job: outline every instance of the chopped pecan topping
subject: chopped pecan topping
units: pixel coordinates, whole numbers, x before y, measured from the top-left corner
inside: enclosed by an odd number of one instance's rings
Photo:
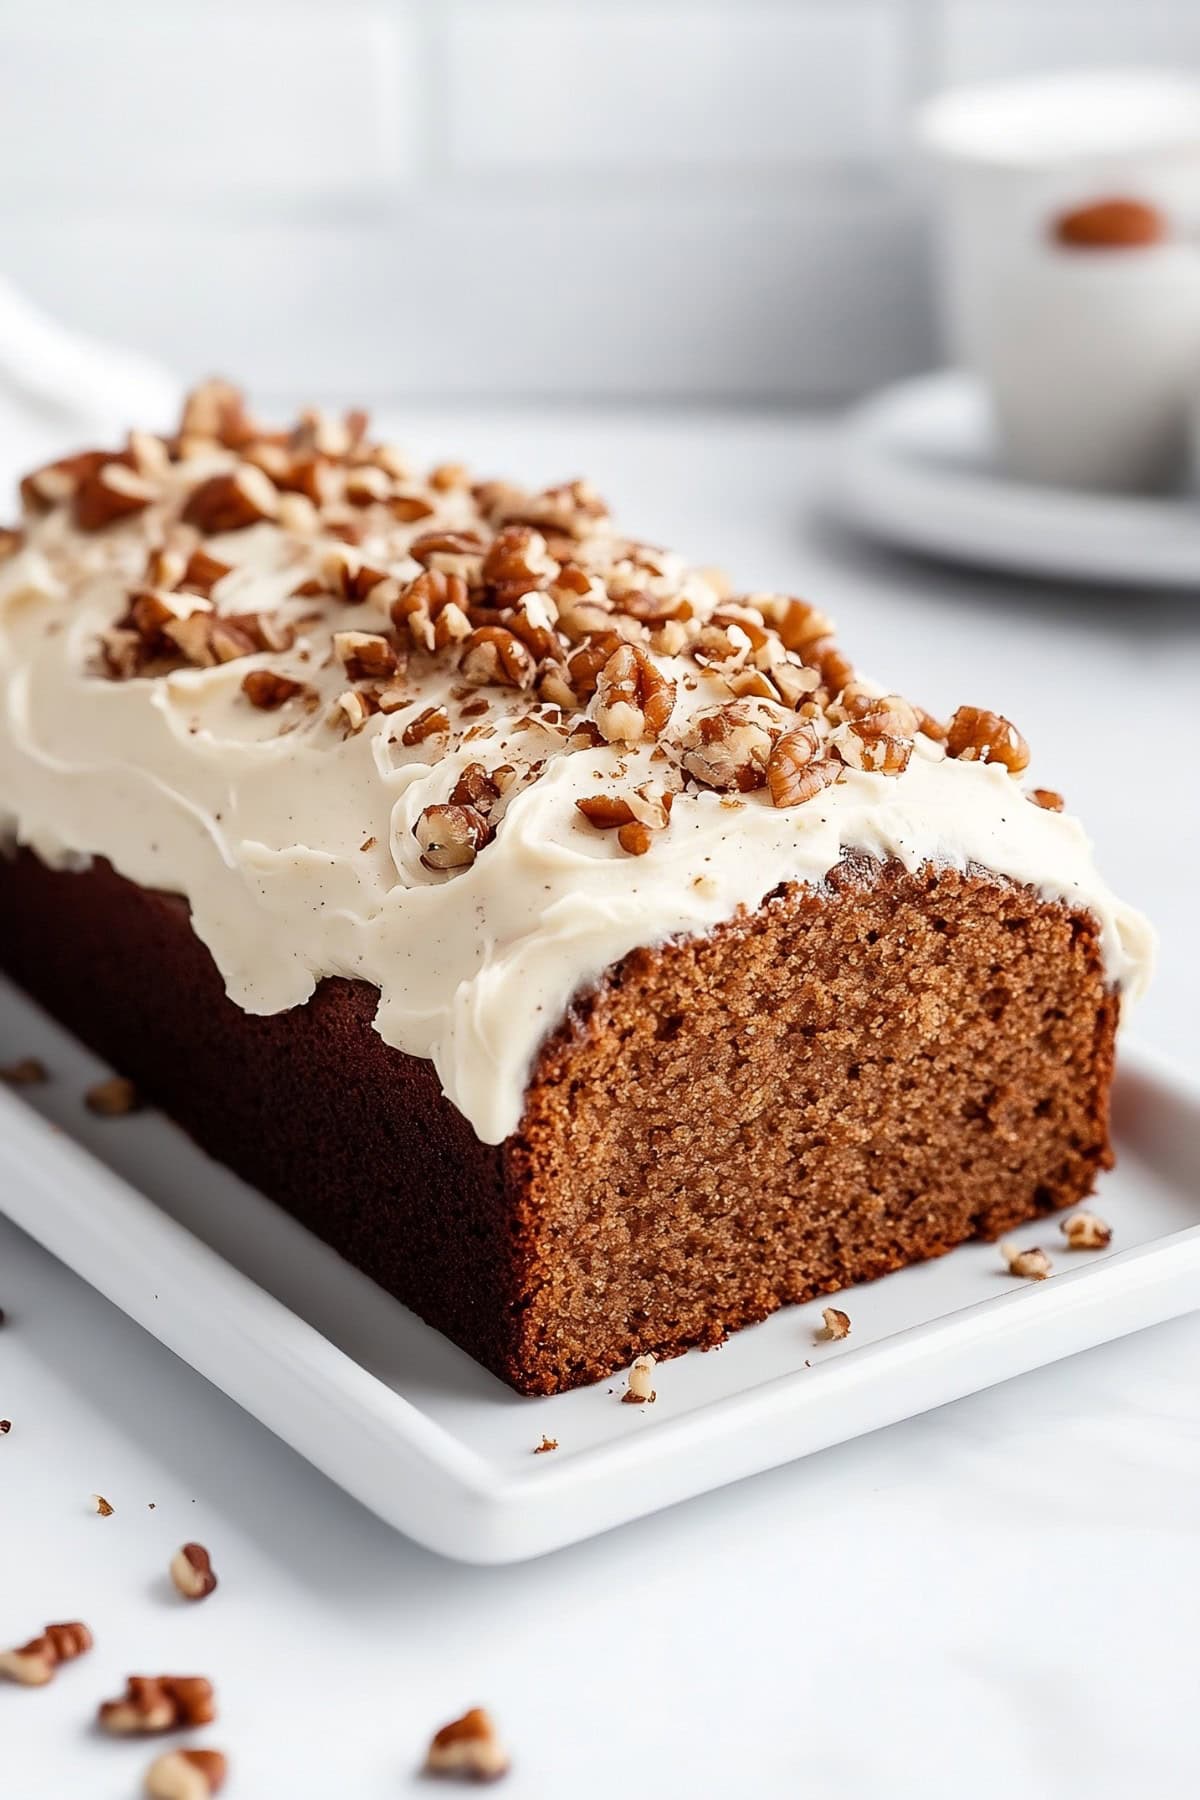
[[[15,528],[0,527],[0,562],[12,557],[23,547],[25,540],[24,532]]]
[[[476,686],[493,685],[523,688],[531,684],[535,671],[535,665],[529,650],[512,632],[497,626],[485,626],[473,631],[463,640],[459,671],[464,681]]]
[[[141,474],[117,461],[110,461],[83,475],[75,491],[73,502],[73,519],[79,530],[94,531],[144,510],[154,498],[154,488]]]
[[[0,1066],[0,1084],[16,1087],[42,1084],[48,1080],[48,1072],[43,1062],[36,1057],[24,1057],[6,1065]]]
[[[964,706],[958,708],[950,722],[947,737],[947,752],[952,757],[966,761],[998,762],[1014,775],[1021,773],[1028,765],[1030,754],[1027,743],[1010,721],[995,712]]]
[[[346,734],[351,735],[361,731],[371,716],[379,710],[377,697],[369,692],[361,689],[350,689],[338,696],[331,709],[332,722],[341,724]]]
[[[1035,788],[1029,791],[1028,797],[1032,803],[1042,809],[1058,813],[1063,812],[1065,807],[1064,797],[1058,792],[1044,788]]]
[[[265,472],[251,464],[243,464],[231,472],[213,475],[193,490],[183,508],[182,519],[206,533],[214,535],[241,530],[276,516],[278,509],[278,491]]]
[[[466,627],[460,637],[468,636],[470,628],[465,611],[469,603],[469,592],[466,582],[458,575],[429,570],[424,572],[405,587],[391,605],[391,619],[398,630],[406,630],[416,646],[427,651],[437,648],[437,624],[444,610],[451,609],[456,621],[461,619]]]
[[[396,651],[386,637],[376,634],[352,631],[334,633],[332,641],[335,653],[341,661],[350,680],[386,679],[397,671],[398,659]]]
[[[825,1307],[822,1313],[822,1327],[816,1334],[817,1338],[824,1341],[839,1341],[850,1335],[851,1321],[848,1314],[841,1310],[833,1307]]]
[[[308,691],[305,684],[269,669],[261,668],[247,672],[242,681],[242,689],[253,706],[263,710],[277,710],[291,700]]]
[[[647,653],[634,645],[623,642],[608,658],[598,673],[593,720],[607,742],[635,744],[646,739],[659,739],[669,723],[676,700],[676,683],[660,671]]]
[[[482,560],[482,578],[490,591],[493,603],[502,606],[512,604],[524,594],[548,586],[559,572],[559,563],[548,554],[545,537],[530,526],[510,525],[500,529]]]
[[[414,833],[421,850],[421,863],[433,871],[451,871],[471,866],[490,835],[490,828],[485,817],[469,805],[453,804],[434,804],[423,811],[414,828]]]
[[[650,849],[654,835],[668,826],[674,793],[653,783],[646,783],[624,795],[596,795],[576,800],[576,808],[597,830],[617,830],[618,843],[628,854],[643,855]]]
[[[773,804],[779,809],[803,804],[841,777],[841,763],[825,753],[825,744],[814,721],[805,721],[783,733],[774,744],[767,763],[766,778]]]
[[[232,383],[214,377],[199,386],[186,397],[179,430],[180,436],[214,440],[232,450],[238,451],[260,435],[260,428],[247,413],[243,395]]]
[[[748,792],[766,785],[768,766],[784,721],[762,704],[751,701],[737,701],[728,705],[702,710],[693,716],[681,741],[684,770],[703,785],[723,791]]]
[[[449,717],[445,706],[428,706],[404,728],[401,737],[402,744],[411,747],[425,742],[434,737],[448,737],[450,730]]]

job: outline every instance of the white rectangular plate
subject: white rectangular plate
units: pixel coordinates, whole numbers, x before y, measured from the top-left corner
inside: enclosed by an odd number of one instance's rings
[[[916,1413],[1200,1304],[1200,1088],[1148,1052],[1125,1046],[1115,1102],[1119,1168],[1103,1181],[1094,1205],[1115,1230],[1109,1253],[1066,1252],[1054,1219],[1021,1230],[1017,1241],[1050,1249],[1055,1274],[1039,1284],[1010,1278],[995,1246],[976,1244],[839,1297],[853,1324],[848,1340],[818,1344],[821,1304],[789,1308],[711,1353],[695,1353],[658,1367],[654,1406],[621,1405],[624,1378],[546,1400],[520,1399],[152,1112],[104,1121],[85,1112],[82,1094],[105,1070],[7,984],[0,982],[0,1063],[36,1054],[52,1072],[47,1085],[0,1095],[0,1207],[19,1225],[382,1519],[443,1554],[481,1563],[524,1559]],[[544,1435],[558,1442],[552,1454],[532,1454]]]

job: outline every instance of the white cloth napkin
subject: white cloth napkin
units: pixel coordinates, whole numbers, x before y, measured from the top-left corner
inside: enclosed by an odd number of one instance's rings
[[[8,522],[16,508],[11,493],[18,476],[42,460],[80,448],[119,443],[130,424],[165,429],[177,418],[183,385],[166,370],[141,356],[68,331],[0,276],[0,523]]]

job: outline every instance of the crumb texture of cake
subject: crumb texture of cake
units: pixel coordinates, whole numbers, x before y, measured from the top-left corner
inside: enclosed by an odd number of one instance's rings
[[[442,1088],[481,1140],[497,1146],[517,1132],[541,1043],[577,995],[640,947],[709,933],[788,882],[820,887],[850,849],[907,869],[982,867],[1094,917],[1109,986],[1136,992],[1150,960],[1148,928],[1103,886],[1079,823],[1020,790],[1029,750],[1007,718],[967,706],[943,724],[858,673],[817,607],[791,594],[733,593],[723,578],[621,532],[586,482],[530,491],[444,465],[421,476],[396,448],[370,439],[364,416],[305,414],[289,432],[259,426],[234,390],[215,382],[192,396],[178,430],[68,457],[25,478],[23,523],[0,548],[0,833],[54,868],[77,869],[96,857],[142,888],[181,895],[232,999],[248,1013],[279,1014],[305,1003],[327,977],[357,978],[379,993],[372,1023],[387,1045],[433,1063]]]
[[[858,672],[813,604],[789,594],[735,594],[722,578],[620,532],[586,483],[530,492],[444,465],[421,477],[356,414],[268,431],[218,382],[192,396],[178,431],[64,459],[26,478],[24,524],[0,540],[0,835],[0,964],[122,1074],[104,1088],[161,1105],[200,1143],[521,1392],[550,1394],[633,1366],[649,1396],[652,1364],[771,1314],[1080,1202],[1109,1163],[1108,1098],[1121,1007],[1148,979],[1153,933],[1101,881],[1083,830],[1050,788],[1022,789],[1030,750],[1007,717],[969,704],[942,722]]]

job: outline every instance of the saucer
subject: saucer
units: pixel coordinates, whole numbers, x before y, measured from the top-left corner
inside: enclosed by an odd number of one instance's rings
[[[1200,496],[1186,493],[1156,497],[1126,496],[1033,485],[1003,472],[985,394],[977,378],[953,369],[902,382],[859,405],[847,416],[835,452],[827,499],[842,519],[878,540],[938,558],[1015,573],[1101,584],[1200,587]]]

